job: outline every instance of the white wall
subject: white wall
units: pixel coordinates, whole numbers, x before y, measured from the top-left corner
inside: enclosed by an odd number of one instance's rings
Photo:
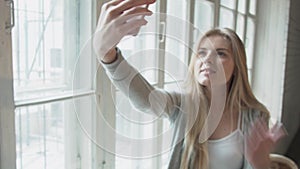
[[[253,88],[256,95],[266,106],[270,112],[273,118],[280,119],[282,106],[282,99],[284,76],[285,60],[288,23],[288,17],[289,5],[288,0],[265,0],[261,1],[258,1],[257,24],[256,42],[255,49],[256,49],[255,54],[253,68]]]
[[[288,132],[288,136],[281,140],[279,145],[275,151],[285,154],[299,127],[300,117],[300,80],[299,76],[300,70],[300,40],[300,0],[265,0],[261,1],[258,1],[258,24],[256,48],[256,58],[254,62],[254,69],[253,88],[256,95],[268,108],[273,116],[276,117],[283,122]]]
[[[300,117],[300,62],[300,6],[300,0],[291,0],[290,6],[289,23],[288,35],[287,44],[287,52],[285,74],[284,86],[283,105],[283,111],[284,113],[282,119],[289,133],[289,137],[283,140],[283,144],[290,144],[296,133],[299,129]],[[298,149],[300,147],[294,147]]]

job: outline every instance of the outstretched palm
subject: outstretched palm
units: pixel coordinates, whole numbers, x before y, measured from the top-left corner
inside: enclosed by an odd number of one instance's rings
[[[270,162],[269,155],[274,146],[279,139],[286,135],[286,133],[281,123],[276,123],[270,130],[267,126],[266,122],[265,122],[261,119],[257,119],[253,124],[251,129],[250,130],[249,135],[247,135],[246,140],[246,150],[245,155],[247,159],[250,163],[255,169],[265,169],[269,168]]]

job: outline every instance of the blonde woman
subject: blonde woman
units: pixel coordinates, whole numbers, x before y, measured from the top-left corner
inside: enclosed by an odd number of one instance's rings
[[[185,93],[168,92],[151,86],[123,57],[121,52],[116,46],[123,37],[129,35],[136,35],[140,27],[148,23],[143,16],[153,14],[147,9],[148,5],[155,2],[155,0],[112,0],[103,5],[94,39],[94,47],[96,53],[112,82],[127,95],[137,108],[143,111],[152,113],[159,116],[163,115],[168,118],[175,127],[173,138],[173,148],[168,168],[175,169],[265,169],[269,168],[269,154],[274,144],[280,136],[273,130],[268,129],[269,112],[254,96],[249,84],[248,80],[245,49],[243,44],[235,32],[229,29],[214,29],[207,32],[199,41],[196,47],[196,53],[192,56],[189,68],[190,73],[185,85]]]

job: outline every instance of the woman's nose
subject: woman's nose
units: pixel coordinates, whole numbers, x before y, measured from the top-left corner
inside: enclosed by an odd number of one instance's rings
[[[207,63],[213,63],[214,55],[213,57],[213,52],[207,52],[205,56],[203,58],[202,62]]]

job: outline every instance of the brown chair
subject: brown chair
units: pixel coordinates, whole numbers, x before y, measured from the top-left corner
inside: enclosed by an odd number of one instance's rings
[[[270,154],[271,164],[271,169],[298,169],[298,168],[294,161],[287,157],[283,155],[277,154]]]

